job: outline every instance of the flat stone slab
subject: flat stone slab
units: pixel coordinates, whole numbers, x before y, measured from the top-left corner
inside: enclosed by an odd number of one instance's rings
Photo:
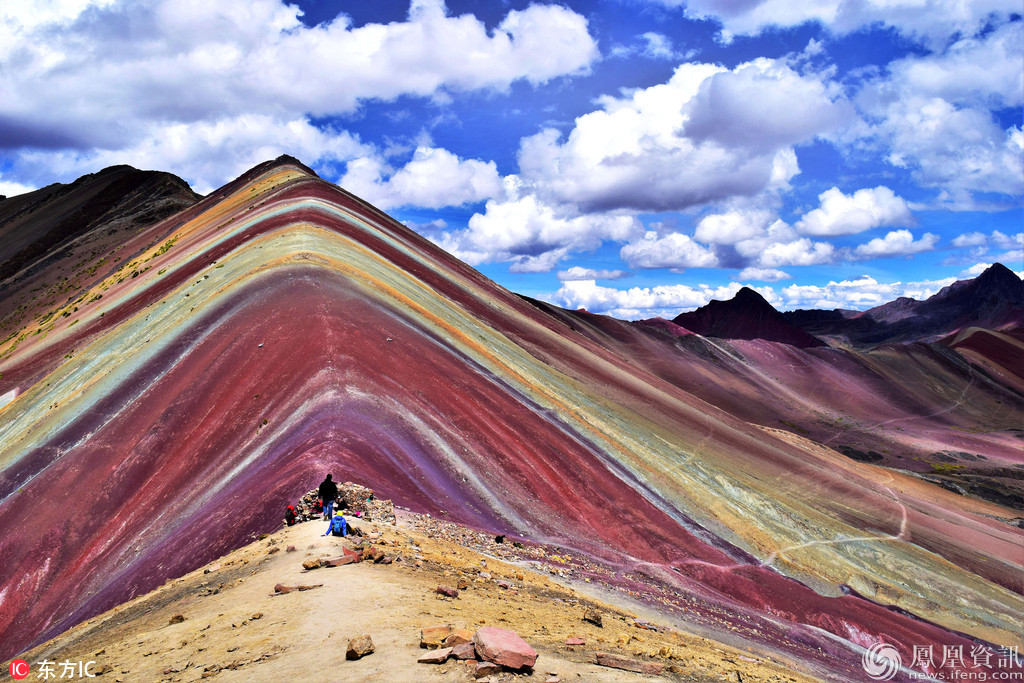
[[[596,652],[596,663],[601,666],[613,668],[646,674],[661,674],[664,669],[664,665],[660,663],[648,662],[632,659],[609,653]]]
[[[444,642],[452,633],[452,627],[448,625],[437,625],[421,629],[420,647],[432,649],[441,647]]]
[[[435,664],[442,664],[447,661],[452,652],[452,648],[439,648],[441,649],[430,650],[419,657],[417,661],[420,663]]]
[[[474,642],[477,654],[481,659],[492,662],[509,669],[515,670],[534,666],[538,653],[513,631],[494,627],[483,627],[478,630],[474,636]]]

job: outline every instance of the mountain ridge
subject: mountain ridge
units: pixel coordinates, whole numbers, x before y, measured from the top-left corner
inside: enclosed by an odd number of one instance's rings
[[[832,311],[800,310],[781,314],[789,323],[819,337],[841,339],[861,346],[873,346],[885,343],[915,341],[936,341],[966,327],[977,326],[997,329],[1024,326],[1024,282],[1011,270],[1001,263],[994,263],[975,278],[954,282],[923,301],[903,297],[858,313],[836,309]]]
[[[283,508],[330,470],[337,478],[363,481],[398,504],[501,535],[547,542],[588,560],[627,591],[636,571],[655,577],[686,605],[690,620],[725,618],[742,641],[818,667],[858,672],[864,638],[892,637],[907,658],[912,643],[1010,642],[1024,612],[1016,561],[1021,535],[1004,521],[1009,511],[849,458],[790,434],[764,429],[699,397],[591,333],[600,326],[656,355],[675,345],[704,344],[701,338],[651,326],[638,331],[620,321],[532,306],[371,206],[286,160],[258,167],[179,213],[144,228],[48,286],[61,288],[57,303],[19,282],[9,292],[27,312],[0,348],[0,442],[0,582],[0,643],[5,657],[277,528]],[[773,342],[749,341],[727,358],[706,351],[716,369],[759,351],[802,355],[824,365],[825,347],[802,350]],[[954,409],[928,421],[938,439],[958,425],[979,425],[978,417]],[[38,515],[36,500],[61,500],[62,516]]]

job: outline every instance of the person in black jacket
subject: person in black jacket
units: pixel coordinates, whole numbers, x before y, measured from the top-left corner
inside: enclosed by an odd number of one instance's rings
[[[333,516],[333,507],[338,494],[338,488],[336,483],[332,481],[332,474],[327,474],[325,480],[319,485],[318,493],[323,502],[324,519],[329,521]]]

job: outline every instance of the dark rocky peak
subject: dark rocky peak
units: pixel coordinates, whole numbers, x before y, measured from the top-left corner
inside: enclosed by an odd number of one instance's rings
[[[752,308],[769,308],[773,311],[776,310],[764,297],[755,290],[748,287],[743,287],[737,293],[732,300],[735,304]]]
[[[1018,301],[1024,301],[1024,282],[1010,269],[1000,263],[995,263],[979,275],[975,280],[977,291],[983,294],[993,292],[1013,297]]]
[[[702,335],[730,339],[761,339],[780,342],[803,348],[825,346],[824,342],[787,322],[781,313],[777,310],[755,290],[744,287],[730,300],[724,301],[714,300],[692,312],[680,314],[672,322],[682,327]]]

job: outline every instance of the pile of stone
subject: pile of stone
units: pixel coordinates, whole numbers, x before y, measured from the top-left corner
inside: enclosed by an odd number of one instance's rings
[[[300,522],[322,517],[322,512],[316,512],[316,503],[319,498],[319,494],[317,489],[313,489],[304,493],[296,506],[296,511]]]
[[[429,650],[417,660],[426,664],[442,664],[450,659],[465,661],[471,675],[478,679],[498,673],[503,670],[530,673],[538,657],[537,652],[513,631],[495,627],[482,627],[474,633],[466,629],[457,629],[450,625],[440,625],[421,629],[420,646]]]
[[[361,485],[347,481],[339,487],[339,498],[343,504],[339,506],[345,515],[353,514],[367,521],[380,522],[388,524],[395,524],[396,520],[393,503],[389,500],[379,499],[375,497],[373,490]]]
[[[394,508],[392,501],[377,498],[372,489],[352,482],[346,482],[339,486],[338,503],[335,507],[335,511],[346,516],[354,516],[369,521],[395,524],[396,520]],[[320,499],[318,489],[312,489],[303,494],[296,506],[298,521],[305,521],[321,518],[323,512],[317,512],[316,502]]]

